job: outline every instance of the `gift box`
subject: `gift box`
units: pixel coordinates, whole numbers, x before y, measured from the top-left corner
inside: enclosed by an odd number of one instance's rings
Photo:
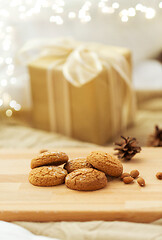
[[[135,103],[134,94],[131,83],[131,53],[128,49],[103,45],[95,43],[85,43],[77,42],[71,39],[59,39],[47,42],[31,44],[24,47],[22,54],[26,59],[30,59],[28,66],[30,78],[33,106],[33,119],[35,127],[46,130],[56,132],[84,141],[100,144],[104,144],[110,140],[131,124],[133,124],[135,112]],[[34,51],[34,59],[29,57]]]

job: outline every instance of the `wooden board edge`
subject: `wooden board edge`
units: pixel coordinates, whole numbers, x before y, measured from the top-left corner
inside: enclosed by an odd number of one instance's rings
[[[144,211],[130,211],[126,213],[123,211],[124,212],[115,211],[117,212],[112,211],[106,212],[104,211],[100,212],[94,211],[96,212],[86,212],[88,211],[79,212],[75,211],[71,213],[70,211],[57,211],[53,212],[49,211],[46,212],[42,211],[37,212],[29,211],[20,211],[18,212],[4,211],[0,213],[0,220],[11,222],[12,221],[25,221],[36,222],[65,221],[100,221],[126,221],[140,223],[150,223],[159,219],[162,218],[162,209],[161,211],[148,212],[148,211],[142,212]]]

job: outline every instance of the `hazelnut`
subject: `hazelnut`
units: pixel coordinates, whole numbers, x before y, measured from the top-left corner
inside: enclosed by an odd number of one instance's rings
[[[130,175],[129,177],[125,177],[124,176],[123,181],[125,184],[129,184],[133,182],[134,178],[133,179]]]
[[[139,176],[139,171],[137,170],[133,170],[130,172],[130,176],[134,178],[135,178]]]
[[[157,172],[156,177],[160,180],[162,180],[162,172]]]
[[[124,177],[130,177],[130,174],[125,172],[125,173],[122,174],[120,178],[121,178],[122,181]]]
[[[145,180],[143,178],[139,177],[137,180],[137,182],[141,187],[145,186]]]

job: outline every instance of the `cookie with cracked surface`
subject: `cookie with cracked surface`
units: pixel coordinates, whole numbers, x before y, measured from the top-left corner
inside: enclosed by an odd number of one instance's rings
[[[75,170],[85,168],[93,168],[91,164],[88,162],[87,162],[86,158],[82,157],[78,158],[76,158],[72,160],[69,160],[64,166],[64,170],[65,168],[68,172],[69,173]]]
[[[68,161],[68,157],[66,153],[62,152],[45,152],[41,154],[31,160],[31,167],[32,169],[38,167],[42,166],[51,165],[57,166],[67,162]]]
[[[114,156],[102,151],[92,151],[87,157],[87,161],[95,168],[99,170],[104,172],[106,174],[110,176],[117,177],[121,176],[121,175],[123,171],[123,166],[121,162]]]
[[[83,169],[79,169],[75,170],[67,175],[65,179],[65,183],[67,187],[74,190],[83,191],[89,191],[98,190],[105,187],[107,184],[107,179],[106,175],[102,172],[92,168],[81,168]]]
[[[46,187],[50,186],[54,186],[62,184],[65,182],[65,178],[67,174],[67,171],[61,167],[51,166],[42,166],[44,167],[35,168],[30,171],[29,176],[29,182],[34,185],[37,186],[42,186]]]

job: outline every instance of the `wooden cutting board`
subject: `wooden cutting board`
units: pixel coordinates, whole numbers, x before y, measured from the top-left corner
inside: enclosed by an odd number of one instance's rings
[[[28,174],[30,170],[30,162],[33,156],[37,155],[39,150],[23,150],[19,151],[15,150],[0,150],[0,220],[13,221],[77,221],[100,220],[113,220],[139,222],[150,222],[162,218],[162,181],[158,180],[155,175],[158,171],[162,171],[162,148],[143,148],[142,152],[129,162],[123,163],[124,167],[124,171],[129,172],[130,170],[137,169],[140,171],[140,175],[146,180],[146,185],[143,189],[135,182],[132,184],[126,185],[118,179],[109,179],[109,182],[106,188],[97,191],[89,192],[81,192],[68,189],[65,185],[62,185],[54,187],[35,187],[28,182]],[[70,158],[85,156],[94,149],[83,148],[75,149],[64,149],[60,149],[67,152]],[[105,148],[104,150],[111,153],[114,151],[110,148]]]

